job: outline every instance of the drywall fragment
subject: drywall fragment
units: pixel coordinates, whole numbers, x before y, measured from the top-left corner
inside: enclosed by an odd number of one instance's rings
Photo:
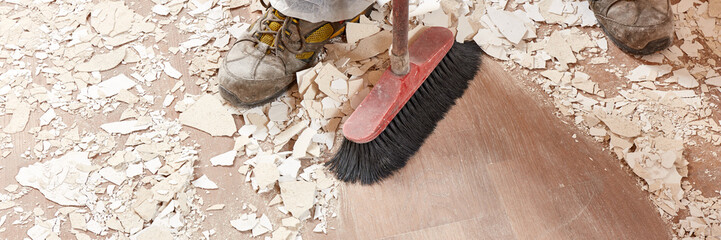
[[[281,203],[281,199],[279,194],[277,194],[269,201],[267,206],[273,206],[273,205]]]
[[[115,67],[122,62],[125,56],[126,52],[126,48],[118,48],[114,50],[104,54],[94,54],[90,60],[86,62],[75,65],[75,71],[86,72],[103,71],[111,69]]]
[[[156,174],[158,170],[162,167],[162,163],[161,163],[159,158],[157,157],[151,160],[144,163],[144,167],[151,172],[151,173]],[[158,186],[157,184],[156,186]]]
[[[440,9],[441,7],[440,1],[417,1],[417,5],[410,5],[409,8],[409,17],[419,16],[436,10]],[[388,0],[379,0],[378,3],[388,2]],[[378,19],[374,18],[372,19],[376,20]]]
[[[332,88],[332,81],[341,81],[347,83],[348,78],[342,73],[332,64],[326,64],[320,70],[315,80],[319,90],[326,94],[331,98],[339,102],[341,102],[340,94],[336,93]]]
[[[252,229],[257,225],[259,221],[256,217],[256,213],[252,213],[248,214],[244,214],[240,216],[240,218],[233,220],[230,221],[231,226],[242,232],[251,230]]]
[[[162,16],[167,16],[170,12],[170,8],[164,5],[158,5],[160,4],[153,6],[151,10],[155,13]]]
[[[356,48],[349,52],[346,56],[352,61],[357,61],[367,59],[375,56],[388,50],[392,42],[392,35],[390,31],[385,31],[385,30],[375,34],[371,36],[360,40]]]
[[[204,175],[199,178],[191,182],[193,186],[198,187],[204,189],[218,189],[218,186],[205,175]]]
[[[373,24],[369,24],[353,23],[349,22],[346,26],[346,30],[347,38],[348,43],[355,43],[364,38],[371,36],[375,34],[381,30],[380,28]]]
[[[309,122],[307,120],[305,121],[297,122],[282,132],[277,135],[273,141],[274,145],[278,145],[286,143],[293,137],[302,131],[308,126]]]
[[[708,79],[707,79],[703,82],[705,83],[712,86],[721,87],[721,77],[713,77]]]
[[[305,219],[310,217],[310,210],[313,205],[316,190],[315,189],[315,184],[311,182],[299,181],[294,181],[290,182],[280,182],[281,196],[285,208],[295,217],[299,219]]]
[[[470,22],[469,18],[465,16],[462,16],[458,18],[458,24],[456,36],[456,41],[460,43],[462,43],[471,38],[471,35],[475,32],[474,29],[470,23]]]
[[[171,105],[175,98],[172,94],[168,94],[164,99],[162,104],[164,108],[165,107],[169,107]]]
[[[563,64],[576,63],[577,60],[568,42],[566,42],[565,37],[560,31],[554,31],[549,38],[548,43],[545,49],[546,52],[557,59]]]
[[[289,217],[281,220],[281,223],[283,226],[293,230],[296,230],[300,228],[301,224],[300,220],[294,217]]]
[[[84,215],[79,213],[70,213],[69,215],[69,219],[71,223],[71,227],[74,229],[86,230],[86,221]]]
[[[164,65],[163,72],[169,76],[173,78],[178,79],[181,77],[182,77],[182,73],[181,73],[177,70],[168,62],[164,62]]]
[[[258,162],[253,170],[254,177],[252,180],[254,184],[259,188],[259,192],[264,192],[274,187],[275,184],[279,178],[279,172],[272,158],[262,161]]]
[[[591,136],[602,137],[606,136],[607,134],[607,130],[606,132],[605,128],[599,128],[593,127],[589,129],[589,133]]]
[[[236,150],[232,150],[225,153],[216,156],[211,158],[210,161],[213,166],[232,166],[234,163],[235,158],[237,154]]]
[[[426,26],[431,27],[435,26],[447,28],[449,27],[449,16],[445,14],[443,10],[442,9],[438,9],[436,10],[424,15],[423,20],[423,24]]]
[[[262,235],[268,232],[272,231],[272,225],[268,217],[264,214],[259,218],[258,224],[252,229],[252,236],[255,237]]]
[[[299,159],[302,158],[306,157],[306,153],[314,135],[317,133],[317,130],[310,128],[306,128],[299,136],[295,143],[293,147],[293,155],[292,153],[293,158]]]
[[[57,116],[53,108],[50,108],[39,118],[40,126],[44,126],[49,124],[52,120],[56,118]]]
[[[676,80],[678,84],[685,88],[694,88],[699,86],[699,84],[695,78],[696,77],[692,76],[688,70],[684,68],[672,72],[673,76]]]
[[[709,16],[717,18],[721,18],[721,0],[709,0],[708,11]]]
[[[222,210],[225,206],[225,204],[215,204],[211,206],[206,209],[206,211],[211,211]]]
[[[323,222],[322,222],[318,224],[314,227],[313,232],[318,233],[326,233],[327,229],[326,231],[326,224]]]
[[[85,184],[89,175],[89,171],[94,167],[88,158],[88,152],[69,152],[58,158],[54,158],[43,163],[35,163],[26,167],[21,168],[15,178],[21,185],[38,189],[49,200],[65,206],[84,206],[88,200],[87,194],[93,194],[85,191]],[[67,177],[72,177],[73,181],[67,181]]]
[[[604,117],[598,116],[598,118],[604,122],[609,128],[612,132],[622,137],[631,138],[639,136],[641,133],[641,128],[635,123],[631,121],[624,118],[613,116]]]
[[[113,168],[111,167],[105,167],[100,170],[99,173],[103,178],[111,182],[116,185],[120,185],[125,181],[126,177],[126,176],[125,172],[117,171]]]
[[[235,122],[232,116],[217,98],[208,94],[202,96],[190,107],[179,115],[179,119],[182,124],[201,130],[213,136],[232,136],[236,130]]]
[[[100,127],[105,131],[112,134],[113,133],[126,134],[138,131],[147,129],[153,124],[149,122],[145,122],[137,120],[127,120],[125,121],[115,122],[102,124]]]
[[[141,175],[143,172],[143,164],[141,163],[137,163],[139,164],[129,164],[125,172],[128,178],[130,178]]]
[[[496,8],[488,8],[487,12],[492,22],[496,25],[503,36],[507,39],[514,44],[518,44],[523,38],[527,30],[522,19],[518,18],[517,16],[510,12],[494,9]]]
[[[668,65],[641,65],[630,71],[628,75],[624,76],[628,79],[633,82],[650,81],[654,81],[658,78],[663,76],[671,72],[672,66]]]
[[[27,235],[33,240],[43,240],[48,239],[49,236],[54,235],[53,229],[55,226],[54,222],[55,223],[57,218],[53,219],[52,219],[42,222],[44,221],[38,221],[34,226],[27,230]]]
[[[284,181],[295,181],[298,175],[298,170],[300,169],[301,165],[301,161],[292,157],[284,160],[283,161],[277,168],[280,175],[279,181],[283,182]]]
[[[335,93],[341,95],[347,95],[348,93],[348,81],[344,79],[336,79],[332,81],[330,85],[330,89]]]
[[[18,105],[14,111],[11,119],[9,123],[3,127],[3,132],[8,133],[15,133],[23,131],[28,122],[31,110],[32,107],[28,104],[23,101],[18,104]]]
[[[241,136],[248,137],[257,130],[257,126],[256,125],[248,124],[247,125],[243,125],[238,131],[239,135]]]
[[[172,232],[172,230],[165,226],[162,226],[162,224],[153,224],[149,227],[144,229],[137,233],[137,235],[131,237],[131,239],[134,237],[139,240],[143,239],[152,240],[173,240],[174,238]]]
[[[119,93],[120,91],[127,90],[135,86],[136,86],[136,82],[123,74],[119,74],[111,78],[103,81],[98,84],[96,90],[91,86],[88,91],[89,95],[94,98],[106,97],[110,97],[115,95]]]
[[[523,7],[526,13],[529,18],[536,22],[544,22],[545,20],[540,12],[539,6],[537,4],[533,4],[526,2],[528,3],[524,3]],[[459,23],[460,25],[460,21],[459,19]]]
[[[282,122],[289,120],[289,116],[288,116],[290,109],[285,103],[281,102],[275,102],[271,103],[271,106],[268,112],[268,117],[271,121]]]

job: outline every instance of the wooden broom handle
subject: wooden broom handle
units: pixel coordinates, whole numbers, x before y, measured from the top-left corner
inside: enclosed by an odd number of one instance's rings
[[[391,62],[391,70],[397,75],[405,75],[410,71],[408,49],[409,13],[409,5],[408,0],[392,0],[393,16],[392,22],[393,28],[393,41],[390,58]]]

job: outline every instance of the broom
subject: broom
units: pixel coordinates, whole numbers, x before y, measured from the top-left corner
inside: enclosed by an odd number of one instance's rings
[[[406,165],[407,161],[419,150],[425,140],[433,131],[437,124],[454,104],[456,99],[462,96],[479,68],[481,52],[480,48],[475,42],[456,43],[452,32],[446,28],[432,27],[419,34],[412,45],[408,48],[408,0],[393,0],[393,44],[391,50],[391,68],[385,71],[381,78],[368,95],[343,125],[344,140],[338,152],[326,165],[342,181],[354,183],[373,184],[385,178]]]

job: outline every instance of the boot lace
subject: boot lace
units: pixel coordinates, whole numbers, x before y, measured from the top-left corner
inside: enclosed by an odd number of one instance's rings
[[[266,10],[263,16],[257,24],[261,24],[258,29],[254,34],[256,43],[261,42],[269,45],[268,52],[276,52],[279,50],[287,50],[294,54],[300,54],[305,47],[306,43],[304,38],[300,37],[300,46],[296,49],[289,48],[285,43],[286,38],[290,36],[287,26],[294,25],[297,33],[301,33],[300,25],[297,19],[289,17],[283,15],[263,0],[260,0],[261,4],[266,8]]]

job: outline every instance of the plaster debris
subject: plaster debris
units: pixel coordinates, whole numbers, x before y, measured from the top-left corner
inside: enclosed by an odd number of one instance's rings
[[[505,38],[509,40],[512,44],[518,44],[526,34],[526,28],[522,19],[518,18],[517,16],[512,13],[505,11],[501,10],[497,10],[493,8],[487,9],[487,13],[489,17],[498,28]]]
[[[367,59],[375,56],[388,50],[392,42],[392,34],[388,31],[381,31],[371,36],[360,40],[356,48],[348,53],[346,56],[352,61],[357,61]]]
[[[442,9],[438,9],[436,10],[431,12],[424,15],[423,20],[424,25],[430,27],[434,26],[443,27],[448,27],[449,23],[449,16],[446,15]]]
[[[680,70],[673,71],[673,75],[678,84],[686,88],[694,88],[699,86],[699,84],[697,81],[690,73],[687,69],[678,69]]]
[[[316,189],[315,184],[311,182],[297,181],[293,181],[291,182],[284,182],[280,183],[281,195],[285,208],[295,217],[299,219],[305,219],[310,217],[310,210],[313,205]]]
[[[102,124],[100,127],[107,132],[110,133],[129,134],[129,133],[147,129],[151,126],[151,123],[137,120],[129,120],[125,121],[117,122]]]
[[[55,109],[50,108],[40,117],[39,121],[40,126],[45,126],[49,124],[49,123],[57,117],[57,115],[54,110]]]
[[[121,61],[125,58],[126,50],[125,48],[119,48],[104,54],[96,54],[88,61],[84,63],[78,64],[75,68],[76,71],[87,72],[100,71],[104,71],[109,70],[114,68],[121,63]]]
[[[8,124],[3,127],[3,132],[11,134],[13,133],[17,133],[24,130],[27,123],[29,119],[30,113],[32,106],[22,101],[16,108],[13,113],[13,116]]]
[[[633,70],[629,72],[630,74],[626,76],[629,80],[633,82],[650,81],[655,81],[659,78],[671,72],[672,66],[668,65],[640,65]]]
[[[272,225],[268,217],[264,214],[263,214],[256,225],[252,230],[252,236],[254,237],[262,235],[273,230]]]
[[[207,208],[206,211],[213,211],[220,210],[224,209],[225,205],[226,204],[216,204],[214,205],[213,205]]]
[[[244,232],[244,231],[248,231],[252,229],[257,225],[259,221],[257,218],[255,213],[250,213],[252,214],[244,214],[240,216],[240,218],[233,220],[230,221],[230,224],[239,231]]]
[[[293,154],[292,154],[294,158],[302,158],[306,157],[307,151],[309,146],[310,146],[312,139],[318,131],[311,128],[306,128],[299,136],[295,143],[293,147]]]
[[[712,86],[721,87],[721,77],[711,77],[713,78],[706,79],[704,82],[704,83]]]
[[[353,23],[347,23],[346,28],[347,35],[347,39],[348,43],[357,43],[361,39],[363,39],[375,34],[381,30],[380,28],[375,25],[371,24]]]
[[[89,197],[92,193],[86,192],[84,184],[86,183],[90,172],[94,167],[90,161],[86,152],[69,152],[59,158],[54,158],[44,163],[37,163],[21,168],[15,178],[22,186],[37,188],[46,198],[61,205],[68,206],[84,206],[87,202]]]
[[[551,35],[548,41],[549,46],[545,48],[545,49],[549,54],[557,59],[560,63],[565,64],[576,63],[577,60],[568,42],[565,41],[566,37],[563,36],[561,32],[555,31]]]
[[[218,186],[205,175],[204,175],[199,178],[195,180],[192,181],[192,185],[203,189],[210,189],[210,190],[214,189],[218,189]]]
[[[458,25],[457,29],[458,31],[456,35],[456,41],[460,43],[462,43],[469,39],[474,32],[475,32],[473,27],[470,22],[469,18],[465,16],[461,16],[458,20]]]
[[[180,114],[179,119],[182,124],[196,128],[213,136],[231,136],[237,130],[232,116],[215,96],[207,95],[203,95],[189,108]],[[209,121],[209,119],[213,119],[213,121]]]
[[[211,164],[214,166],[232,166],[236,157],[237,153],[234,149],[225,153],[216,156],[210,159]]]
[[[154,6],[153,6],[151,10],[155,13],[162,16],[166,16],[170,13],[170,9],[166,6],[158,4]]]
[[[282,161],[282,162],[277,168],[280,175],[279,181],[281,182],[290,181],[294,181],[297,179],[298,173],[299,168],[300,169],[301,165],[301,161],[298,160],[294,158],[288,158]]]
[[[99,174],[105,179],[111,182],[116,185],[120,185],[124,182],[126,178],[126,174],[124,172],[118,171],[111,167],[105,167],[99,171]]]
[[[149,227],[144,229],[136,234],[135,237],[137,239],[149,239],[166,240],[170,240],[174,239],[170,229],[167,227],[162,226],[159,224],[153,224]]]
[[[637,126],[634,122],[615,116],[598,116],[609,128],[612,132],[621,136],[629,138],[635,137],[641,135],[641,128]]]
[[[169,107],[171,105],[175,98],[173,95],[166,95],[166,96],[163,101],[162,105],[164,106],[162,107]]]
[[[135,86],[136,86],[136,82],[124,75],[125,74],[120,74],[101,82],[97,86],[97,88],[91,87],[87,90],[90,97],[94,98],[109,97],[114,96],[119,93],[123,90],[127,90]]]
[[[169,76],[173,78],[178,79],[182,76],[182,73],[181,73],[177,70],[168,62],[164,62],[163,72]]]
[[[272,158],[268,158],[258,162],[253,170],[254,178],[252,178],[253,182],[253,185],[257,186],[260,192],[265,192],[274,187],[275,184],[279,178],[279,172]]]

